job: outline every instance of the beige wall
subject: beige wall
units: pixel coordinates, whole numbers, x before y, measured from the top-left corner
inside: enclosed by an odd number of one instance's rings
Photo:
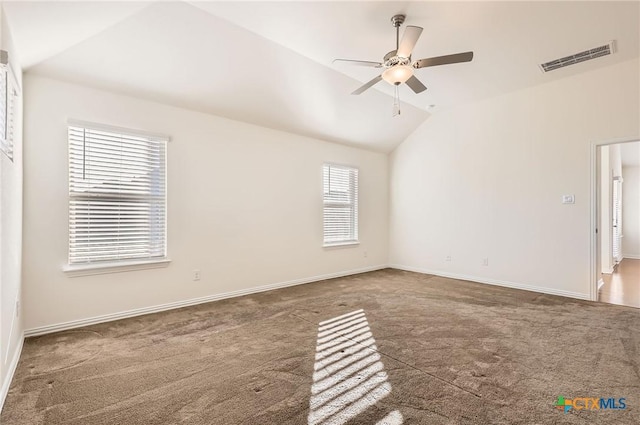
[[[24,292],[25,329],[29,329],[288,281],[385,265],[388,257],[388,176],[386,155],[330,143],[195,112],[27,74],[25,78],[25,191],[24,214]],[[67,123],[70,118],[165,134],[173,138],[168,147],[168,249],[172,264],[167,268],[82,277],[69,277],[62,270],[67,260],[68,231]],[[358,166],[360,170],[360,246],[322,249],[322,165],[324,161]],[[194,268],[201,270],[201,281],[191,281]]]
[[[390,263],[406,268],[584,298],[590,297],[590,155],[592,143],[617,139],[637,139],[640,134],[639,77],[640,70],[637,59],[434,114],[392,153],[390,160]],[[575,194],[575,205],[563,205],[560,198],[565,194]],[[481,264],[486,257],[489,265]]]

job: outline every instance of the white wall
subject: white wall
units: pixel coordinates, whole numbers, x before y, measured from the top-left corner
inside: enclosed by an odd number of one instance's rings
[[[621,176],[622,171],[620,145],[618,144],[600,146],[601,153],[599,163],[600,170],[599,174],[600,178],[599,197],[599,223],[598,227],[600,236],[599,245],[601,265],[597,275],[600,279],[600,272],[608,274],[613,273],[615,265],[620,261],[620,258],[614,258],[613,251],[614,235],[613,230],[613,225],[614,211],[613,206],[614,178]]]
[[[348,147],[190,111],[27,74],[24,82],[25,110],[24,278],[23,282],[25,329],[29,329],[264,285],[387,264],[388,254],[388,164],[386,155]],[[67,122],[69,118],[167,134],[173,138],[168,147],[168,248],[172,262],[168,268],[81,277],[68,277],[62,270],[67,260],[68,233]],[[353,165],[360,168],[360,245],[355,248],[322,249],[322,165],[324,161]],[[193,269],[201,270],[202,280],[195,282],[191,279]]]
[[[610,165],[612,172],[611,184],[610,188],[611,192],[611,220],[609,224],[609,229],[611,237],[611,262],[612,266],[616,265],[622,260],[621,253],[621,245],[617,248],[619,248],[617,256],[614,256],[614,251],[613,246],[615,243],[613,223],[616,212],[613,205],[614,185],[618,184],[620,183],[614,180],[619,180],[622,176],[622,172],[621,153],[620,144],[615,144],[610,146]],[[621,244],[621,237],[617,242],[617,243]],[[617,216],[616,220],[620,220],[622,218]],[[618,196],[622,196],[621,192]]]
[[[622,250],[622,254],[624,258],[631,258],[640,259],[640,167],[623,167],[622,170],[623,181],[622,188],[623,195],[622,200],[622,223],[623,227]]]
[[[8,389],[11,367],[17,360],[18,349],[21,345],[22,339],[22,318],[16,308],[21,296],[22,211],[22,181],[23,177],[22,156],[22,96],[18,96],[16,103],[16,130],[14,136],[14,158],[12,163],[5,155],[0,153],[0,387],[0,407],[3,402],[4,391]],[[0,46],[9,53],[9,60],[19,85],[21,85],[22,77],[19,62],[4,15],[1,15]]]
[[[468,278],[479,281],[532,288],[547,292],[587,298],[590,292],[590,151],[592,142],[616,139],[636,139],[640,133],[639,82],[638,59],[434,114],[391,154],[390,213],[390,263],[404,268]],[[562,194],[575,194],[576,204],[561,205]],[[481,265],[484,258],[489,258],[488,266]]]
[[[602,273],[610,274],[613,273],[612,243],[612,233],[611,229],[612,223],[612,184],[613,170],[611,169],[610,150],[610,145],[600,146],[598,161],[599,172],[598,203],[598,246],[600,262],[596,276],[600,279]]]

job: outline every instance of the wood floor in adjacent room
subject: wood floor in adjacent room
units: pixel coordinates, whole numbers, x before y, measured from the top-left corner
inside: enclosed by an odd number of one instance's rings
[[[0,421],[4,425],[18,425],[291,424],[388,424],[639,424],[640,414],[640,309],[583,301],[388,269],[278,290],[27,339]],[[567,413],[553,405],[559,397],[626,398],[626,409],[604,410],[570,409]]]
[[[640,308],[640,259],[634,259],[624,258],[618,265],[612,274],[603,274],[604,285],[598,290],[598,300],[606,303],[629,306],[633,307]]]

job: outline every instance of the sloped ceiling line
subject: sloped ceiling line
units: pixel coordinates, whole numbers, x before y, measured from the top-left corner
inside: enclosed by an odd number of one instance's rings
[[[16,46],[29,72],[179,106],[312,137],[389,153],[430,116],[428,105],[438,105],[432,112],[562,78],[639,57],[639,2],[380,2],[376,1],[346,2],[76,2],[3,2],[3,6]],[[474,50],[474,62],[417,70],[418,77],[429,88],[418,96],[404,86],[400,96],[404,103],[401,117],[391,118],[391,85],[381,83],[359,96],[348,95],[358,86],[374,77],[379,70],[331,64],[333,57],[378,60],[394,45],[394,30],[388,19],[397,12],[407,14],[406,25],[417,25],[425,28],[412,56],[419,58]],[[543,75],[537,64],[615,38],[617,53]]]

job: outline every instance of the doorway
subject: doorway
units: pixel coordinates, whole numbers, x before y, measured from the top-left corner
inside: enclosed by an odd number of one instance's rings
[[[594,196],[592,222],[595,233],[592,237],[592,265],[593,281],[592,300],[640,308],[640,140],[615,143],[594,145],[593,178],[593,192]]]

